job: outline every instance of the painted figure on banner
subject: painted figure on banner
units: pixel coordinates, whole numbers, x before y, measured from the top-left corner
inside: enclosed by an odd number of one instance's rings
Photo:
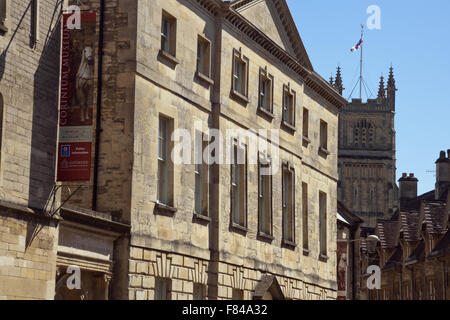
[[[69,109],[70,109],[69,125],[76,126],[84,126],[92,125],[93,107],[93,100],[95,53],[94,42],[92,38],[95,34],[95,21],[84,21],[80,30],[71,30],[70,53],[70,93],[71,97]]]
[[[93,68],[94,62],[92,45],[90,40],[85,41],[85,46],[82,52],[81,62],[77,74],[76,89],[76,93],[77,99],[80,105],[80,113],[81,111],[80,121],[84,122],[90,119],[89,115],[88,100],[92,91],[93,85]]]

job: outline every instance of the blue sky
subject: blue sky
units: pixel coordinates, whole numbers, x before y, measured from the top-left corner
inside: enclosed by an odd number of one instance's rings
[[[448,96],[450,89],[450,1],[444,0],[421,1],[415,0],[369,0],[319,1],[287,0],[298,29],[315,70],[328,80],[332,71],[334,73],[338,64],[343,68],[344,94],[347,99],[359,76],[359,53],[351,53],[350,48],[356,44],[360,37],[360,24],[365,24],[370,15],[365,12],[370,5],[378,5],[381,10],[381,30],[366,30],[364,49],[364,76],[373,94],[377,94],[380,75],[387,77],[390,65],[393,64],[398,89],[396,122],[397,138],[397,177],[401,176],[402,172],[415,173],[419,180],[419,194],[433,189],[435,181],[435,163],[440,151],[450,149],[450,100]],[[359,87],[352,96],[359,98]]]

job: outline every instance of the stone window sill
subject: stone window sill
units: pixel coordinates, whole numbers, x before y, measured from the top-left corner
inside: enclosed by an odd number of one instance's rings
[[[232,89],[231,94],[232,97],[242,103],[247,104],[249,103],[249,99],[241,93]]]
[[[164,58],[167,61],[175,65],[176,65],[180,64],[180,60],[178,59],[174,56],[168,52],[163,50],[160,50],[159,53],[160,57]]]
[[[329,257],[323,254],[320,254],[319,259],[321,262],[325,262],[326,263],[329,259]]]
[[[303,248],[303,255],[305,256],[309,256],[310,252],[310,250],[305,248]]]
[[[327,157],[331,154],[330,151],[329,151],[326,149],[322,147],[320,147],[319,150],[319,154],[325,157]]]
[[[214,80],[212,80],[209,76],[205,75],[202,73],[197,71],[195,75],[198,79],[207,84],[210,86],[214,85]]]
[[[158,202],[157,202],[155,206],[155,214],[169,216],[174,216],[178,209],[175,208],[165,204]]]
[[[289,123],[285,121],[282,121],[282,126],[286,129],[288,129],[291,133],[295,133],[296,131],[295,125]]]
[[[194,220],[199,221],[197,222],[209,223],[211,222],[211,218],[204,214],[194,213]]]
[[[230,225],[230,229],[233,231],[246,234],[249,230],[247,227],[243,226],[240,225],[233,222]]]
[[[303,144],[306,148],[311,142],[311,141],[308,137],[304,136],[303,137]]]
[[[259,112],[270,119],[271,120],[273,120],[275,116],[273,113],[261,107],[258,107],[258,112]]]
[[[264,241],[266,242],[270,242],[270,243],[274,241],[276,239],[271,235],[269,235],[263,232],[259,231],[258,234],[258,240]]]
[[[7,27],[4,23],[0,23],[0,34],[2,34],[2,35],[7,33],[8,32],[8,28]]]
[[[282,242],[283,247],[284,247],[291,250],[295,250],[297,246],[296,243],[293,242],[289,240],[284,239]]]

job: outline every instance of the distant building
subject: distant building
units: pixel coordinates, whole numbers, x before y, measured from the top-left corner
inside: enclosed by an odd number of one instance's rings
[[[400,187],[400,208],[390,220],[382,219],[377,221],[376,233],[381,241],[376,246],[365,241],[362,247],[362,259],[363,271],[370,265],[379,265],[382,271],[381,278],[382,283],[381,290],[368,290],[362,286],[361,296],[373,300],[450,300],[450,190],[450,149],[447,155],[443,150],[436,162],[436,172],[437,180],[435,189],[422,195],[417,196],[417,188],[418,180],[412,173],[408,176],[405,172],[399,181]],[[362,278],[363,284],[368,275]]]
[[[336,268],[338,153],[338,114],[345,101],[339,93],[314,71],[285,0],[226,1],[216,0],[83,0],[82,13],[89,15],[89,27],[72,40],[73,60],[90,72],[83,79],[76,73],[77,102],[72,111],[86,129],[83,139],[92,140],[91,166],[86,165],[91,180],[55,183],[58,117],[57,109],[61,51],[61,17],[65,5],[76,1],[0,0],[1,5],[11,4],[0,18],[0,81],[2,128],[0,194],[0,299],[122,299],[126,300],[205,299],[278,299],[333,300],[337,299]],[[255,151],[250,140],[239,141],[234,133],[229,145],[219,145],[213,156],[233,150],[247,161],[239,163],[193,163],[198,150],[213,142],[212,132],[220,131],[225,138],[228,130],[239,130],[268,138],[268,153]],[[175,163],[171,157],[175,143],[171,137],[177,128],[190,133],[190,163]],[[81,289],[71,290],[66,286],[73,265],[81,270]],[[268,167],[276,169],[273,176],[259,174]],[[279,140],[265,134],[272,129],[279,133]],[[65,156],[71,152],[66,145],[58,156]],[[270,154],[272,145],[280,154]],[[33,47],[28,47],[32,33]]]
[[[383,76],[381,76],[377,99],[369,99],[365,103],[360,99],[354,99],[344,106],[340,115],[339,126],[339,174],[338,199],[354,213],[364,219],[364,227],[375,228],[377,218],[390,218],[398,207],[398,188],[396,184],[396,133],[395,129],[396,87],[393,70],[391,66],[386,88]],[[341,72],[339,67],[335,80],[331,79],[332,84],[342,94],[343,90]]]
[[[337,276],[338,300],[357,300],[359,290],[358,283],[359,275],[361,274],[360,257],[360,240],[361,226],[364,221],[355,215],[342,204],[343,203],[338,202],[337,223]]]

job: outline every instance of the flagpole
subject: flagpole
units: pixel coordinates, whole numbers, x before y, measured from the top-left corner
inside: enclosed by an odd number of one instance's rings
[[[361,40],[363,41],[361,44],[360,61],[360,98],[362,101],[362,91],[363,73],[363,51],[364,43],[363,39],[364,35],[364,27],[361,23],[361,29],[362,27],[361,34]]]

